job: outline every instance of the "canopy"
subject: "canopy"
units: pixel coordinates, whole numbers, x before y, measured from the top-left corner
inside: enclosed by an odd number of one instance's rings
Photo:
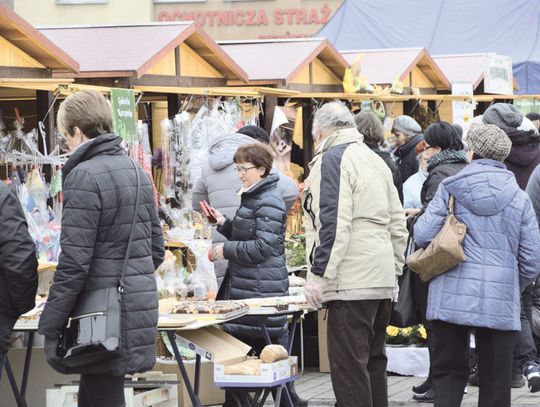
[[[512,57],[514,78],[519,84],[520,92],[529,94],[540,93],[540,1],[536,0],[380,0],[375,2],[371,0],[345,0],[328,23],[315,36],[327,38],[339,50],[387,48],[425,47],[432,55],[493,52]]]

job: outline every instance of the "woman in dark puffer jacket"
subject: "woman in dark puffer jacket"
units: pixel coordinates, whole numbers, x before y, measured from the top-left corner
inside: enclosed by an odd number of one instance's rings
[[[421,199],[424,210],[434,197],[439,186],[443,180],[460,172],[468,163],[466,154],[463,150],[464,146],[456,129],[449,123],[441,121],[430,125],[423,134],[426,145],[424,153],[427,157],[428,167],[428,176],[424,183],[421,193]],[[433,354],[433,332],[432,323],[426,319],[428,292],[429,284],[424,282],[415,273],[415,296],[422,320],[428,333],[428,348],[431,362]],[[431,380],[432,372],[431,364],[429,374],[425,382],[418,386],[413,386],[414,399],[418,401],[429,401],[434,399]]]
[[[270,174],[273,160],[271,151],[264,145],[259,143],[241,146],[233,157],[242,185],[240,206],[233,219],[228,219],[212,207],[211,211],[218,223],[218,231],[229,240],[213,247],[211,255],[213,261],[224,259],[229,261],[227,274],[224,280],[224,298],[234,300],[288,295],[288,277],[286,265],[284,244],[287,215],[284,202],[276,186],[279,179],[278,174]],[[234,336],[253,347],[257,354],[264,345],[260,317],[243,317],[225,324],[225,330]],[[286,316],[268,318],[266,324],[269,335],[276,342],[286,347],[288,342],[288,330]],[[307,405],[303,400],[299,400],[292,385],[288,387],[294,406]],[[231,395],[227,394],[225,406],[246,405],[243,401],[233,401]]]
[[[97,91],[82,91],[68,97],[61,105],[58,114],[58,128],[65,138],[72,153],[62,170],[64,194],[61,237],[61,253],[48,300],[39,322],[39,333],[45,335],[45,352],[49,363],[61,373],[81,373],[78,405],[84,407],[118,407],[124,405],[124,375],[150,370],[155,365],[158,312],[158,301],[154,272],[164,258],[163,239],[151,181],[142,168],[132,162],[121,145],[122,140],[112,132],[112,114],[109,102]],[[136,170],[140,179],[139,202],[122,294],[121,344],[119,357],[79,368],[67,368],[57,354],[57,346],[62,328],[80,295],[85,292],[103,288],[116,288],[122,271],[134,213],[137,190]]]

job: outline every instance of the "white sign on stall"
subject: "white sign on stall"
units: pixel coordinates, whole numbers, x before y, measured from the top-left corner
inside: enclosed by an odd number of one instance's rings
[[[491,53],[486,55],[485,59],[484,82],[484,92],[494,94],[513,94],[513,82],[512,61],[510,57]]]
[[[472,101],[452,101],[452,122],[455,124],[459,124],[463,129],[463,134],[466,135],[470,126],[471,121],[474,116],[474,105]],[[472,83],[452,83],[452,95],[473,95],[473,87]]]

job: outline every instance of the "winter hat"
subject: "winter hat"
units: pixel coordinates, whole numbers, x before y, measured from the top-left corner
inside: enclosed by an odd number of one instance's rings
[[[262,128],[257,126],[251,125],[250,125],[240,128],[237,132],[248,136],[260,142],[267,144],[269,144],[269,136],[267,132]]]
[[[412,137],[422,132],[422,128],[417,122],[416,120],[409,116],[405,115],[401,115],[394,120],[392,130],[396,130],[407,135],[407,136]]]
[[[488,108],[483,115],[482,119],[485,124],[490,124],[495,125],[500,128],[504,130],[513,128],[517,128],[522,124],[523,116],[516,107],[510,104],[506,103],[496,103]]]
[[[509,154],[512,147],[510,139],[502,129],[494,125],[477,125],[469,131],[467,138],[467,146],[471,149],[478,155],[484,158],[491,159],[503,162]]]

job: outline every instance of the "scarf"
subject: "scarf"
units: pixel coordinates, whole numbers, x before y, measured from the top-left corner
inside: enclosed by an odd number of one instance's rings
[[[468,162],[465,152],[463,150],[455,151],[457,150],[446,149],[435,155],[431,157],[428,161],[428,172],[430,172],[436,167],[443,164],[459,163],[463,163],[467,164]]]

